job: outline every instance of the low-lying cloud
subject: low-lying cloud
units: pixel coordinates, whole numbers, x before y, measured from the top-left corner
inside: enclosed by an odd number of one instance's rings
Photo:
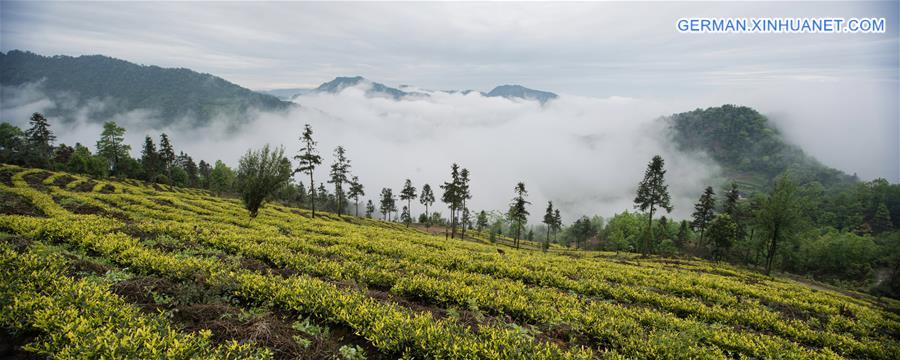
[[[472,178],[470,209],[505,210],[513,194],[513,185],[523,180],[530,194],[532,221],[538,221],[548,200],[554,201],[569,221],[583,214],[608,216],[633,207],[634,192],[651,157],[659,153],[666,161],[668,182],[678,218],[688,216],[693,202],[707,184],[713,185],[719,169],[704,154],[689,154],[676,150],[668,140],[665,125],[658,116],[682,110],[649,100],[615,97],[603,99],[566,95],[543,105],[535,101],[483,97],[475,92],[466,95],[435,92],[427,97],[400,100],[366,97],[364,87],[354,87],[337,94],[312,94],[295,98],[300,107],[288,113],[260,113],[253,121],[234,132],[229,119],[220,119],[203,128],[176,127],[149,129],[142,125],[152,113],[137,111],[115,117],[116,121],[128,129],[126,139],[137,157],[144,137],[165,132],[171,136],[177,151],[185,151],[197,160],[222,160],[233,166],[247,149],[269,144],[283,145],[290,156],[300,148],[298,139],[305,123],[312,125],[325,163],[316,173],[317,181],[325,180],[334,147],[344,145],[352,162],[352,171],[364,184],[369,198],[374,200],[382,187],[399,188],[408,177],[418,189],[427,182],[435,189],[448,178],[450,165],[455,162],[470,170]],[[59,142],[70,144],[81,142],[92,147],[100,132],[100,124],[81,119],[67,124],[54,124]],[[5,102],[3,116],[23,127],[28,114],[53,105],[50,100]],[[415,204],[414,213],[422,212],[421,205]]]

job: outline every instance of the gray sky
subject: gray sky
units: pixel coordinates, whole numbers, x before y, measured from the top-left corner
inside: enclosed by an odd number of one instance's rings
[[[675,3],[328,3],[38,3],[0,2],[0,50],[26,49],[45,55],[102,54],[144,64],[186,68],[211,73],[253,89],[311,87],[340,75],[360,75],[390,85],[409,84],[428,89],[489,89],[499,84],[514,83],[567,95],[603,98],[618,96],[664,103],[660,111],[678,112],[725,103],[749,105],[774,118],[790,139],[827,164],[865,178],[884,177],[900,182],[900,92],[899,70],[898,2]],[[887,17],[887,34],[679,34],[674,27],[677,18],[704,16],[727,17]]]

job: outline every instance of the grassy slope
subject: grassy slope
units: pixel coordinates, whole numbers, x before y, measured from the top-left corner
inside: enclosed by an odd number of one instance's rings
[[[253,221],[235,200],[210,196],[202,191],[138,183],[92,180],[78,176],[5,166],[0,172],[0,189],[5,195],[0,230],[66,248],[114,266],[183,286],[196,285],[228,300],[236,313],[249,312],[260,306],[281,317],[310,318],[315,323],[359,335],[355,342],[371,356],[417,355],[424,357],[540,358],[619,356],[634,358],[682,357],[717,358],[740,356],[890,358],[900,350],[900,318],[875,299],[843,293],[699,260],[650,259],[596,252],[560,253],[503,247],[504,254],[497,253],[497,245],[476,241],[448,240],[391,223],[327,214],[311,220],[307,211],[268,204]],[[33,331],[54,332],[28,322],[17,325]],[[259,341],[261,346],[279,347],[296,345]],[[332,353],[345,340],[329,339]],[[214,334],[213,339],[241,338],[237,335]],[[197,329],[174,320],[177,326],[187,331]]]

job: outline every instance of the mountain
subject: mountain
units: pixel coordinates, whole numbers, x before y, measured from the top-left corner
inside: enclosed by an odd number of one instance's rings
[[[268,111],[286,110],[293,105],[274,96],[255,92],[215,76],[181,68],[166,68],[140,65],[109,57],[98,55],[72,57],[68,56],[42,56],[34,53],[15,50],[0,54],[0,83],[7,91],[12,87],[34,84],[56,104],[46,111],[46,115],[72,119],[76,109],[91,109],[88,118],[97,121],[104,121],[122,113],[140,109],[154,112],[152,127],[161,127],[186,118],[195,125],[203,125],[218,115],[224,114],[237,121],[247,119],[253,110]]]
[[[703,151],[713,158],[723,169],[725,176],[739,181],[751,187],[765,187],[773,178],[788,173],[794,181],[803,184],[817,182],[827,188],[841,187],[858,182],[857,178],[822,164],[814,158],[806,154],[799,148],[786,142],[778,129],[771,124],[767,118],[755,110],[746,106],[725,105],[676,114],[664,118],[671,130],[672,141],[681,149],[687,151]]]
[[[555,99],[559,96],[555,93],[531,89],[518,85],[502,85],[496,87],[489,92],[482,95],[490,97],[519,98],[529,100],[536,100],[543,104],[550,100]]]
[[[387,86],[383,84],[371,81],[360,76],[353,77],[336,77],[334,80],[321,84],[314,92],[338,93],[347,88],[362,85],[368,85],[369,87],[366,91],[366,96],[381,97],[388,97],[397,100],[410,95],[419,93],[411,93]]]

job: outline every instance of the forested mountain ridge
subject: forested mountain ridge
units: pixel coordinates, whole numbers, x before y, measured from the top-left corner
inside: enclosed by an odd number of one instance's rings
[[[0,83],[4,86],[18,86],[34,83],[38,83],[38,89],[54,100],[55,106],[45,111],[47,115],[71,119],[76,109],[91,108],[88,118],[100,122],[120,113],[141,109],[154,112],[152,127],[162,127],[177,121],[188,120],[196,126],[204,125],[217,115],[224,114],[236,121],[247,118],[250,110],[273,111],[288,109],[293,104],[280,100],[274,96],[255,92],[210,74],[200,73],[184,68],[168,68],[141,65],[101,55],[79,56],[44,56],[29,52],[15,50],[0,54]],[[103,106],[85,106],[93,102],[101,102]]]
[[[681,149],[687,151],[704,151],[721,166],[726,177],[738,180],[751,187],[763,186],[779,175],[789,173],[793,180],[802,184],[817,182],[826,188],[841,188],[859,181],[856,177],[826,166],[807,154],[800,148],[785,141],[779,130],[770,123],[766,117],[750,107],[731,105],[718,106],[675,114],[665,118],[671,130],[671,140]]]

